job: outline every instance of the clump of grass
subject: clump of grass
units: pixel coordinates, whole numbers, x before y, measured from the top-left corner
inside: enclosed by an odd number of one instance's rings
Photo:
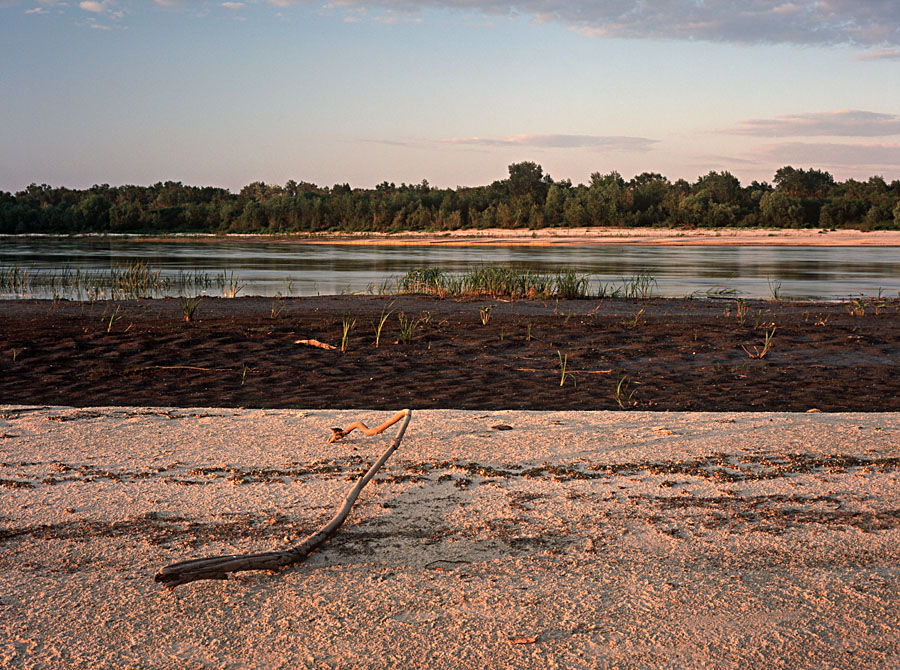
[[[627,375],[617,375],[617,379],[615,391],[615,398],[618,404],[621,409],[630,409],[638,405],[638,401],[634,398],[635,393],[631,386],[631,382]]]
[[[779,280],[773,280],[769,277],[767,277],[767,281],[771,297],[775,301],[780,301],[782,298],[782,282]]]
[[[482,266],[457,274],[446,273],[435,267],[413,268],[397,281],[397,293],[412,293],[434,295],[440,298],[451,296],[480,296],[524,298],[546,298],[556,296],[566,298],[586,298],[590,281],[590,275],[581,275],[572,270],[561,271],[554,274],[539,273],[526,270],[494,266]]]
[[[642,271],[628,279],[623,279],[622,294],[627,298],[647,299],[652,298],[654,287],[658,285],[655,279],[648,271]]]
[[[341,351],[346,352],[349,346],[349,342],[350,336],[356,324],[356,320],[351,318],[348,314],[342,319],[342,330]]]
[[[410,344],[419,325],[420,321],[406,316],[404,312],[400,312],[398,315],[398,319],[400,328],[400,341],[405,344]]]
[[[752,352],[742,345],[742,347],[751,359],[763,359],[771,349],[774,335],[776,330],[774,326],[770,331],[766,332],[762,349],[754,346]]]
[[[33,294],[53,296],[55,300],[63,297],[81,300],[85,299],[96,300],[103,296],[113,299],[131,299],[172,295],[192,290],[207,288],[215,282],[212,276],[202,272],[183,272],[163,277],[160,269],[153,269],[146,261],[137,260],[105,270],[85,271],[66,267],[60,270],[21,269],[17,266],[0,268],[0,292],[18,295]]]
[[[557,296],[567,299],[586,298],[589,282],[589,275],[580,275],[573,270],[569,269],[556,274],[554,281]]]
[[[397,292],[401,294],[411,293],[416,294],[431,294],[443,298],[450,294],[461,293],[460,288],[452,276],[435,267],[425,267],[411,269],[397,281]]]
[[[383,328],[388,318],[394,312],[390,308],[394,303],[392,302],[383,308],[378,322],[375,328],[375,345],[377,349],[380,345],[380,339]]]
[[[848,306],[848,311],[852,316],[861,317],[865,315],[866,309],[868,303],[862,296],[853,300]]]
[[[481,321],[483,326],[487,326],[490,321],[493,308],[493,305],[487,305],[480,308],[479,312]]]
[[[183,297],[180,298],[181,307],[183,314],[183,318],[184,322],[189,323],[193,321],[197,309],[202,298],[199,296],[193,298]]]
[[[240,291],[244,288],[244,285],[240,283],[240,278],[235,276],[233,270],[230,274],[223,272],[221,276],[220,283],[225,298],[235,298]]]

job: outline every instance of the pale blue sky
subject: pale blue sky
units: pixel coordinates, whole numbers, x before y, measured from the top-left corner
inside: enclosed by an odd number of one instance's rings
[[[148,184],[165,179],[237,189],[254,180],[283,184],[289,179],[369,187],[383,180],[448,186],[485,184],[505,176],[508,163],[533,159],[555,178],[586,182],[592,172],[617,170],[627,178],[646,170],[692,181],[710,170],[730,170],[744,182],[769,179],[782,165],[827,169],[840,179],[880,174],[889,180],[900,178],[900,4],[893,0],[714,0],[608,1],[394,0],[211,2],[184,0],[0,0],[0,190],[16,191],[33,182],[82,188],[97,183]]]

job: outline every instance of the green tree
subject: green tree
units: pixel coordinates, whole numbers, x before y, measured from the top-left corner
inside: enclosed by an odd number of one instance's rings
[[[798,201],[783,191],[770,191],[761,196],[759,203],[759,224],[775,227],[798,227],[803,225],[803,209]]]
[[[543,202],[548,186],[544,179],[542,167],[534,162],[522,162],[512,164],[508,166],[509,175],[508,182],[509,193],[514,198],[520,198],[526,196],[531,196],[533,202]]]

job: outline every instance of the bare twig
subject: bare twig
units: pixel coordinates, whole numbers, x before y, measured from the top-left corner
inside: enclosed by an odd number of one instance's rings
[[[409,410],[402,410],[388,420],[375,428],[370,429],[363,423],[358,421],[353,423],[345,429],[332,427],[332,435],[327,442],[332,443],[338,441],[356,429],[361,430],[365,435],[370,436],[378,435],[408,414]]]
[[[399,446],[411,418],[411,411],[402,409],[390,422],[379,428],[383,429],[404,417],[406,417],[391,445],[360,479],[356,483],[333,518],[323,527],[303,540],[300,544],[287,550],[254,554],[230,555],[192,560],[173,564],[162,568],[155,577],[155,581],[162,583],[171,589],[182,584],[205,579],[228,579],[229,573],[251,570],[274,570],[303,562],[305,558],[333,535],[346,519],[361,491]]]

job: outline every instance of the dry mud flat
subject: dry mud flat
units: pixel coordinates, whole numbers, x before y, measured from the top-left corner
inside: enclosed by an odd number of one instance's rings
[[[415,411],[401,448],[364,492],[344,528],[304,565],[278,573],[244,572],[241,579],[188,584],[170,592],[152,581],[159,567],[192,557],[284,548],[327,521],[355,478],[387,446],[394,429],[379,437],[352,436],[329,446],[330,427],[386,419],[389,413],[356,411],[22,407],[4,406],[0,418],[0,668],[673,668],[896,668],[900,663],[900,414],[857,414]]]

